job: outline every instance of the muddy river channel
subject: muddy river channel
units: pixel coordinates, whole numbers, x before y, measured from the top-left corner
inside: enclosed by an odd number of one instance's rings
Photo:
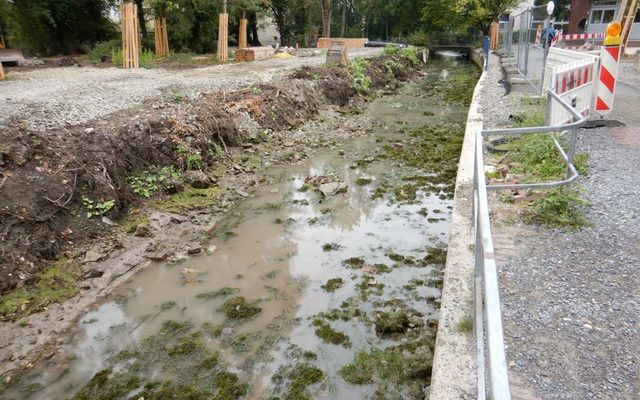
[[[452,57],[434,57],[423,76],[394,95],[381,96],[362,111],[371,123],[366,134],[314,152],[303,164],[268,167],[263,185],[255,188],[220,224],[204,255],[184,258],[182,262],[152,263],[79,320],[66,345],[53,357],[43,360],[1,395],[7,399],[306,399],[423,399],[428,396],[455,176],[469,100],[479,72],[474,64]]]

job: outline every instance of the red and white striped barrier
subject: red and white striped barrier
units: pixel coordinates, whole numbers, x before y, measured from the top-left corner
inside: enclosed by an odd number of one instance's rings
[[[587,34],[562,34],[561,30],[557,40],[561,42],[563,41],[580,40],[581,40],[604,39],[605,35],[603,33]]]
[[[589,64],[562,72],[562,71],[556,73],[555,80],[555,93],[561,95],[574,89],[577,89],[587,84],[591,84],[593,81],[595,64],[589,62]]]
[[[606,46],[601,51],[600,57],[601,59],[599,73],[595,111],[602,113],[611,112],[613,108],[614,98],[618,68],[620,59],[620,46]]]
[[[592,106],[593,93],[596,80],[596,75],[597,57],[587,56],[584,58],[549,67],[550,85],[546,86],[557,94],[584,116],[588,116]],[[550,105],[547,124],[552,125],[562,125],[571,122],[573,118],[571,113],[559,104],[554,102]],[[573,52],[578,56],[582,54]]]

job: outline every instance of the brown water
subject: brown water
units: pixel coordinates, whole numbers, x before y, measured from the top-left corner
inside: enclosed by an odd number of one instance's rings
[[[365,318],[331,321],[332,328],[347,334],[352,344],[350,348],[326,343],[317,336],[311,322],[318,314],[341,306],[345,301],[369,316],[377,311],[385,300],[395,299],[420,312],[424,320],[438,317],[437,303],[440,293],[438,288],[422,284],[408,291],[407,283],[430,276],[433,267],[419,268],[397,264],[389,258],[390,252],[419,259],[425,256],[429,247],[447,247],[451,200],[444,200],[437,194],[419,191],[416,201],[399,203],[387,198],[372,200],[372,194],[382,181],[393,182],[417,172],[387,160],[374,161],[365,167],[353,167],[355,162],[373,153],[381,140],[403,140],[398,127],[412,128],[441,121],[465,121],[466,109],[460,106],[445,106],[437,99],[422,95],[420,82],[395,95],[376,100],[365,112],[374,120],[373,135],[338,143],[335,148],[319,150],[301,165],[273,167],[267,173],[269,184],[257,187],[219,227],[206,255],[189,259],[177,264],[152,264],[116,290],[111,297],[82,318],[65,346],[53,358],[39,362],[32,371],[3,394],[7,399],[53,399],[70,398],[97,372],[113,364],[113,357],[121,351],[137,346],[148,336],[157,335],[165,321],[190,321],[197,332],[205,324],[228,328],[220,337],[203,335],[205,347],[219,353],[228,371],[238,374],[241,381],[249,383],[248,399],[269,399],[273,391],[272,375],[281,367],[296,362],[291,349],[296,348],[315,353],[318,359],[311,363],[325,372],[322,383],[308,387],[313,398],[342,399],[361,399],[373,394],[375,387],[371,385],[350,385],[336,374],[339,369],[352,361],[357,350],[374,347],[383,348],[398,342],[376,336],[373,325]],[[228,296],[201,299],[198,294],[219,290],[224,287],[237,288],[237,294],[263,308],[259,316],[242,323],[230,323],[220,309]],[[326,198],[313,191],[299,192],[308,176],[329,176],[348,185],[347,192]],[[447,79],[448,71],[472,71],[470,64],[450,62],[432,64],[426,80]],[[369,265],[380,263],[393,267],[390,273],[373,274],[345,267],[343,260],[359,256]],[[362,279],[384,284],[382,292],[372,291],[365,300],[359,296]],[[343,278],[344,286],[331,294],[321,288],[329,278]],[[151,367],[146,373],[154,380],[175,378],[164,370]],[[371,184],[360,186],[355,182],[360,178],[372,179]],[[334,251],[325,251],[322,246],[331,243],[339,245]],[[428,209],[428,219],[420,212]],[[233,341],[244,334],[242,342]],[[429,109],[435,115],[423,115]]]

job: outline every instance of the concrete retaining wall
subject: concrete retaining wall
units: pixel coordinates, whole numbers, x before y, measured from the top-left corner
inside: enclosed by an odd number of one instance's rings
[[[446,267],[435,352],[430,393],[430,400],[473,399],[477,397],[476,356],[476,347],[475,338],[472,333],[459,331],[458,324],[465,319],[473,318],[474,276],[474,260],[473,189],[474,155],[475,137],[482,128],[482,117],[479,102],[479,94],[487,76],[483,73],[475,89],[468,115],[464,141],[458,168]],[[484,57],[481,51],[472,50],[469,57],[481,67],[484,62]]]

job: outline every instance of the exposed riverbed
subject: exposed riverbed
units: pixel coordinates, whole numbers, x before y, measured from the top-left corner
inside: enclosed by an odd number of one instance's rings
[[[177,255],[170,262],[151,264],[80,319],[67,344],[53,357],[42,361],[4,393],[7,399],[110,398],[156,398],[175,393],[179,398],[264,399],[274,396],[287,399],[424,398],[430,381],[430,369],[448,235],[453,183],[470,95],[477,76],[476,66],[464,61],[436,58],[429,66],[426,75],[397,94],[378,98],[364,112],[372,123],[366,135],[319,150],[299,165],[270,167],[263,178],[264,184],[254,189],[216,229],[202,256]]]

